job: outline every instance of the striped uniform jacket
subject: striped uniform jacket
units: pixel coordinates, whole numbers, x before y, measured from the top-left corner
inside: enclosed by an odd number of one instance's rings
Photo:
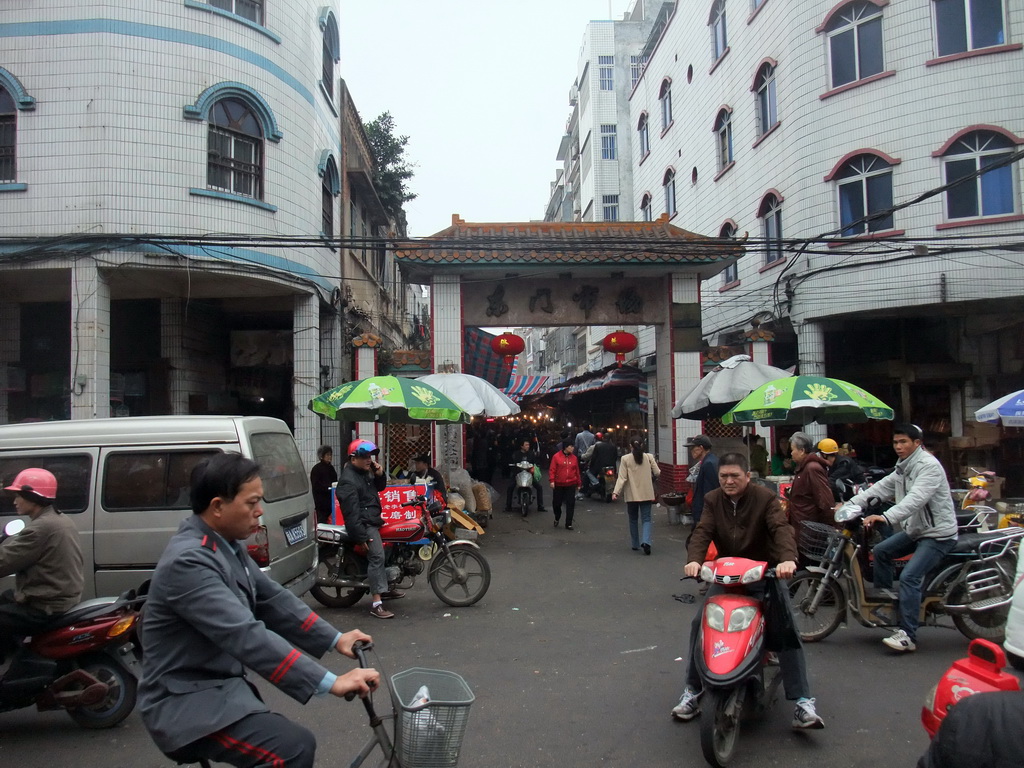
[[[162,555],[153,576],[142,624],[143,673],[139,691],[139,707],[144,724],[157,745],[165,754],[218,731],[253,713],[269,711],[245,676],[248,667],[303,704],[313,695],[328,670],[300,650],[319,658],[333,646],[339,632],[296,597],[261,572],[241,544],[238,554],[196,514],[184,521]]]

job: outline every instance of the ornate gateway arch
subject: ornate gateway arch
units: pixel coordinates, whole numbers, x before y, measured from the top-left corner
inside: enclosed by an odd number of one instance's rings
[[[396,259],[409,282],[431,286],[432,357],[434,370],[463,368],[463,326],[515,326],[650,325],[656,328],[656,386],[649,386],[661,462],[677,466],[687,464],[685,438],[700,431],[700,422],[672,421],[670,411],[677,394],[694,387],[701,375],[700,280],[716,274],[743,254],[743,247],[735,241],[704,237],[670,225],[666,216],[652,222],[564,222],[468,223],[454,214],[451,226],[428,238],[398,245]],[[444,463],[461,467],[461,441],[453,440],[439,426],[435,439],[445,450]]]

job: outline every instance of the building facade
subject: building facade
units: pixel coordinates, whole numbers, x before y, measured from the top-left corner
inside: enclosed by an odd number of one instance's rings
[[[352,373],[351,337],[366,331],[400,338],[407,315],[391,256],[376,247],[339,248],[333,237],[372,237],[390,226],[372,189],[372,159],[339,72],[338,6],[297,0],[284,5],[249,0],[160,0],[142,5],[124,2],[95,6],[45,2],[5,9],[0,25],[0,200],[5,214],[0,222],[0,314],[5,330],[0,353],[5,385],[0,393],[0,420],[230,412],[274,415],[292,424],[305,459],[310,460],[319,441],[339,442],[340,425],[324,424],[305,407],[311,397]]]
[[[745,239],[747,256],[702,286],[703,335],[710,346],[739,344],[752,319],[775,331],[775,364],[854,380],[892,403],[900,418],[917,420],[954,468],[987,442],[969,416],[985,401],[1024,385],[1021,261],[1015,250],[1024,217],[1018,152],[1024,140],[1024,2],[1017,0],[860,0],[825,5],[809,0],[706,0],[698,13],[681,5],[651,45],[649,60],[631,98],[634,177],[633,217],[644,220],[666,212],[675,225],[705,235]],[[866,442],[888,436],[864,430],[851,435]]]

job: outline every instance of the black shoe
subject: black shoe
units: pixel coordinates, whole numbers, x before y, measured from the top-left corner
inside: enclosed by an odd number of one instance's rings
[[[647,543],[644,543],[641,545],[645,555],[648,556],[651,554],[651,545]]]
[[[557,528],[559,526],[559,522],[561,522],[557,519],[555,519],[553,523],[553,527]]]
[[[573,526],[570,524],[566,524],[565,529],[566,530],[573,530]]]
[[[508,507],[507,506],[504,510],[505,513],[509,513],[513,512],[512,508]]]
[[[545,512],[549,511],[545,508],[540,506],[538,508],[538,512]]]

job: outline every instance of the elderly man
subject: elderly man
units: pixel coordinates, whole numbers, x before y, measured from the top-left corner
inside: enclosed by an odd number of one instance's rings
[[[693,489],[693,496],[691,506],[691,513],[695,527],[699,524],[704,506],[704,501],[706,494],[719,487],[718,468],[718,458],[712,451],[712,442],[706,435],[698,435],[689,439],[685,445],[689,448],[690,464],[689,473],[687,479]]]

